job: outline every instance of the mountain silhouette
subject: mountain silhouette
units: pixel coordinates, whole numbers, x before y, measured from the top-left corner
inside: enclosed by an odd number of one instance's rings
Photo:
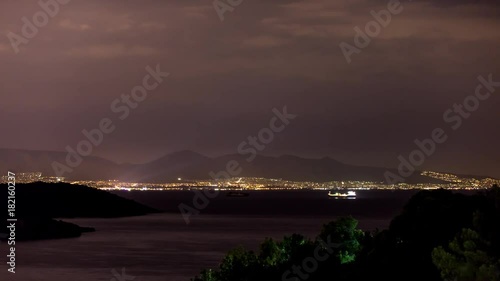
[[[209,157],[193,151],[184,150],[177,152],[171,153],[150,162],[142,164],[118,164],[112,161],[99,157],[90,156],[84,157],[81,165],[75,167],[73,172],[63,175],[69,180],[86,180],[115,179],[124,181],[157,183],[175,181],[179,178],[188,179],[211,179],[211,174],[221,175],[228,170],[227,164],[238,162],[236,177],[257,177],[283,179],[295,181],[343,181],[352,180],[381,182],[385,180],[384,174],[387,170],[386,168],[350,165],[328,157],[315,159],[298,157],[293,155],[271,156],[257,155],[254,159],[238,154],[232,154],[215,157]],[[18,172],[40,172],[48,176],[56,176],[51,164],[55,161],[65,165],[66,152],[21,150],[17,149],[0,149],[0,169],[5,175],[7,171]],[[416,171],[412,176],[406,179],[408,183],[437,183],[441,181],[422,176]],[[397,174],[397,170],[391,169],[393,173]]]

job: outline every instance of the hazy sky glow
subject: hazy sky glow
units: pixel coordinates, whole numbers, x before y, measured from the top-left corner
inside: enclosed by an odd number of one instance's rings
[[[433,128],[446,126],[442,117],[443,112],[474,92],[478,76],[492,74],[496,81],[500,81],[500,7],[499,1],[401,1],[405,9],[348,65],[339,47],[342,41],[353,42],[355,26],[363,26],[372,19],[370,11],[383,9],[389,1],[347,0],[282,0],[278,1],[246,0],[221,22],[210,0],[185,1],[135,0],[71,0],[16,56],[6,35],[10,31],[20,33],[23,17],[31,18],[40,8],[36,1],[4,1],[0,4],[0,121],[0,133],[0,147],[60,151],[82,139],[81,130],[96,128],[100,119],[110,115],[110,102],[141,82],[146,66],[160,64],[163,70],[171,73],[170,77],[139,106],[96,150],[95,154],[117,161],[144,162],[176,150],[189,149],[212,155],[235,153],[238,143],[268,124],[273,108],[286,105],[291,113],[298,115],[297,119],[266,148],[265,154],[294,154],[304,156],[330,156],[347,163],[394,167],[399,154],[405,155],[415,148],[413,139],[429,137]],[[449,138],[425,164],[424,168],[500,176],[500,132],[500,89]]]

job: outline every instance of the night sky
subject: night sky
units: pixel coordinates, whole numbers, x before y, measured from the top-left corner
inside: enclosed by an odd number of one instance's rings
[[[445,111],[475,92],[479,74],[500,82],[500,5],[498,1],[400,1],[404,8],[360,54],[353,55],[351,64],[347,63],[338,44],[342,42],[353,44],[356,26],[364,27],[373,18],[369,11],[385,9],[389,1],[347,0],[282,0],[278,1],[246,0],[220,20],[210,0],[168,1],[139,0],[131,1],[73,0],[60,7],[60,12],[15,54],[7,36],[10,31],[21,35],[22,17],[30,18],[41,9],[36,1],[1,0],[0,11],[0,148],[64,151],[65,146],[74,145],[83,138],[81,131],[98,127],[99,121],[106,116],[116,120],[110,109],[111,102],[141,83],[146,67],[159,65],[171,75],[124,121],[116,122],[116,130],[105,138],[104,143],[95,149],[94,155],[120,162],[143,163],[173,151],[188,149],[213,156],[228,153],[237,153],[237,145],[269,124],[273,108],[285,107],[298,117],[261,152],[270,155],[293,154],[306,157],[329,156],[347,163],[388,167],[397,167],[399,154],[408,155],[415,147],[413,140],[430,137],[432,130],[442,126],[449,134],[449,138],[425,164],[422,168],[500,177],[500,130],[500,88],[473,113],[457,131],[450,130],[442,117]]]

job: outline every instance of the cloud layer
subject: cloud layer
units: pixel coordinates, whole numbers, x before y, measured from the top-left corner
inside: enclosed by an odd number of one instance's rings
[[[171,74],[169,81],[156,91],[97,149],[96,154],[120,161],[141,162],[158,157],[166,152],[188,148],[209,154],[234,153],[240,142],[267,124],[272,108],[287,105],[290,111],[298,115],[297,121],[262,153],[272,154],[291,153],[307,156],[328,155],[350,163],[390,166],[396,165],[398,155],[414,150],[413,139],[427,137],[434,128],[443,126],[442,115],[445,110],[474,92],[478,75],[492,74],[500,81],[500,6],[497,1],[402,1],[404,12],[393,17],[390,25],[348,64],[339,48],[341,42],[353,42],[356,26],[362,27],[373,18],[369,12],[384,9],[389,1],[347,0],[331,1],[325,0],[244,1],[221,22],[210,1],[120,1],[74,0],[61,7],[59,13],[15,54],[6,35],[11,31],[21,35],[22,17],[31,18],[40,8],[35,1],[3,1],[0,10],[0,30],[3,35],[0,45],[0,119],[0,131],[12,133],[0,141],[0,147],[61,150],[81,139],[81,130],[96,127],[99,120],[108,115],[110,102],[140,83],[146,66],[159,64]],[[499,111],[500,97],[495,96],[482,106],[426,164],[428,168],[500,176],[497,169],[500,157],[498,146],[500,118]]]

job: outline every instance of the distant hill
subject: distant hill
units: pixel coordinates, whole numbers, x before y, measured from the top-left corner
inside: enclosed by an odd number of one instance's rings
[[[237,176],[250,177],[279,178],[296,181],[310,181],[359,180],[380,182],[385,180],[384,174],[387,169],[383,168],[356,166],[345,164],[331,158],[311,159],[288,155],[276,157],[259,155],[254,160],[249,162],[242,156],[238,154],[228,155],[212,158],[207,157],[196,153],[183,151],[184,152],[175,153],[168,155],[157,160],[143,165],[141,173],[142,181],[151,182],[159,182],[172,181],[179,177],[190,179],[206,179],[210,178],[209,173],[213,172],[216,174],[221,171],[226,171],[226,166],[228,162],[234,160],[238,162],[241,167],[241,173]],[[441,182],[430,178],[421,176],[418,172],[415,175],[407,179],[410,182]],[[398,173],[394,169],[393,172]]]
[[[16,224],[16,241],[25,241],[51,239],[72,238],[80,237],[83,233],[96,231],[95,229],[90,227],[81,227],[75,224],[44,217],[29,217],[27,218],[19,218]],[[7,240],[7,235],[0,235],[0,240]],[[10,230],[0,231],[0,233],[4,232],[8,233]]]
[[[52,176],[56,176],[51,164],[55,161],[65,165],[66,152],[42,151],[8,149],[0,149],[0,171],[29,172],[41,172],[45,175]],[[112,179],[121,176],[125,170],[131,167],[124,165],[119,165],[111,161],[102,158],[89,156],[84,158],[81,165],[75,169],[71,174],[67,174],[69,179],[86,179],[90,180],[107,179]]]
[[[105,218],[135,216],[144,215],[157,212],[157,210],[138,203],[132,200],[126,199],[114,194],[90,187],[65,183],[47,183],[38,182],[27,184],[16,184],[16,215],[19,217],[36,217],[67,218],[84,217]],[[0,208],[7,211],[7,199],[0,201]],[[7,190],[7,184],[1,184],[0,190]],[[3,192],[6,197],[8,192]],[[3,194],[0,198],[4,198]]]
[[[79,237],[82,233],[96,231],[92,228],[79,226],[74,224],[52,219],[53,218],[106,218],[144,215],[157,212],[157,210],[107,192],[84,186],[61,183],[43,183],[39,182],[27,184],[16,184],[15,195],[16,240],[27,240],[50,239]],[[3,221],[7,221],[7,184],[0,184],[1,193],[0,198],[0,208],[5,211],[0,216]],[[0,229],[0,233],[8,233],[8,230]],[[5,235],[0,235],[0,239],[5,238]]]
[[[384,174],[388,169],[375,167],[348,165],[331,158],[326,157],[318,159],[311,159],[288,155],[276,157],[259,155],[253,161],[247,162],[244,156],[237,154],[214,157],[208,157],[198,153],[186,150],[169,154],[148,163],[135,165],[127,164],[120,164],[98,157],[85,157],[83,163],[65,176],[70,180],[118,179],[123,181],[144,182],[159,182],[174,181],[179,177],[189,179],[210,179],[209,172],[217,173],[226,170],[226,165],[230,160],[235,160],[241,165],[242,171],[238,176],[249,177],[281,178],[286,180],[307,181],[361,180],[379,182],[385,181]],[[0,149],[0,171],[39,171],[47,175],[55,175],[51,165],[54,160],[65,164],[66,153],[62,152],[15,150]],[[441,181],[427,177],[421,176],[418,171],[412,176],[406,179],[408,183],[440,183]],[[395,169],[391,172],[397,173]]]

